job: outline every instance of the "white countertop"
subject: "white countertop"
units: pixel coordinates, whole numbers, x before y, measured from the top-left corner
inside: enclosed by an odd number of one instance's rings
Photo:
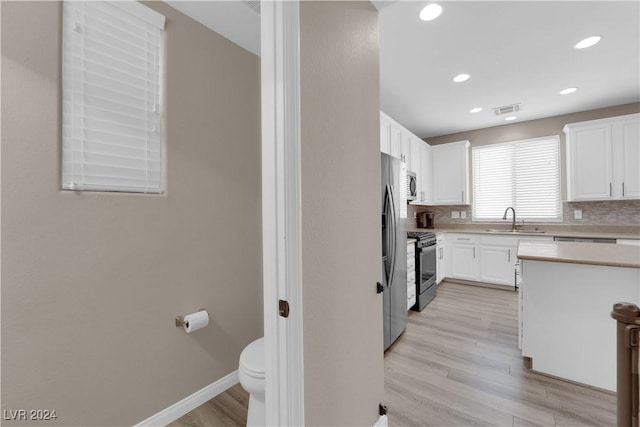
[[[586,243],[535,241],[523,241],[518,245],[517,258],[525,260],[530,260],[579,264],[597,265],[617,267],[640,268],[640,247],[614,244],[598,243]]]
[[[534,232],[530,233],[526,233],[527,226],[521,231],[514,233],[505,228],[503,231],[494,231],[488,232],[487,229],[495,229],[490,225],[476,228],[447,228],[445,227],[432,229],[428,229],[412,227],[408,227],[408,231],[425,231],[432,232],[436,234],[451,233],[494,235],[525,236],[556,237],[591,238],[626,239],[636,239],[640,240],[640,234],[634,233],[608,232],[593,231],[589,230],[581,231],[576,231],[550,230],[543,233]]]

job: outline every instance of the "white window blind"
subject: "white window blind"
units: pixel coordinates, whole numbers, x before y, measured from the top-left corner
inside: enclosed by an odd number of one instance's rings
[[[161,192],[160,59],[164,16],[136,1],[109,2],[105,1],[65,1],[63,7],[63,63],[62,188],[72,190],[117,191],[155,193]]]
[[[562,217],[560,191],[559,138],[555,136],[481,146],[472,148],[473,188],[474,193],[473,208],[473,220],[501,220],[506,208],[510,206],[516,210],[517,218],[530,221],[545,222],[560,221]]]

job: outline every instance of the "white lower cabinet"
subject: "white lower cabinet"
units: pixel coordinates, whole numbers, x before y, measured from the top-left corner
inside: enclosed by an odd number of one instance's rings
[[[445,237],[444,235],[437,235],[436,258],[436,283],[439,284],[448,274],[448,267],[446,254]]]
[[[482,245],[480,249],[480,281],[490,283],[514,286],[515,282],[515,268],[517,245],[517,241],[514,240],[515,246],[506,246]]]
[[[478,239],[477,235],[453,234],[449,239],[449,250],[451,262],[450,267],[450,276],[453,278],[468,280],[478,280],[478,247],[477,243]]]
[[[444,272],[447,277],[507,286],[515,286],[515,270],[517,259],[517,248],[519,240],[553,240],[552,236],[513,236],[497,235],[448,233],[446,239],[449,250],[449,270]]]
[[[416,288],[415,265],[415,243],[407,243],[407,311],[415,304],[416,300]]]

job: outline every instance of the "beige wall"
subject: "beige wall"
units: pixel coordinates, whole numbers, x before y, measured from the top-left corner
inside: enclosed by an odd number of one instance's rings
[[[302,216],[304,327],[305,413],[307,425],[356,426],[372,426],[378,417],[378,403],[384,401],[382,306],[382,296],[376,294],[375,287],[381,273],[379,114],[378,31],[377,12],[369,2],[305,2],[300,5],[301,34],[300,39],[301,64]]]
[[[566,199],[566,175],[565,136],[562,130],[566,124],[640,112],[640,103],[632,103],[623,105],[575,113],[522,122],[452,134],[425,139],[430,145],[434,145],[463,140],[469,140],[472,147],[482,145],[555,135],[559,135],[561,143],[561,192],[563,200]]]
[[[260,175],[260,59],[158,1],[151,6],[166,15],[166,122],[167,193],[163,196],[60,191],[60,93],[61,5],[56,2],[2,2],[2,106],[1,211],[2,253],[2,409],[56,409],[58,426],[133,425],[237,369],[239,353],[248,342],[262,335]],[[209,327],[189,335],[174,326],[174,317],[205,307],[212,318]]]

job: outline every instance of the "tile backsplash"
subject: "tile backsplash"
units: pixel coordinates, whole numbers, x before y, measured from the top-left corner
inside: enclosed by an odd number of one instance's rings
[[[563,202],[563,220],[561,224],[572,225],[585,225],[640,226],[640,200],[625,200],[620,201],[576,202]],[[415,214],[419,212],[431,212],[435,214],[434,219],[436,227],[454,224],[472,224],[472,205],[430,206],[417,206],[409,205],[407,213],[408,221],[412,223]],[[452,212],[465,213],[466,218],[452,218]],[[574,210],[582,210],[582,219],[574,219]]]

